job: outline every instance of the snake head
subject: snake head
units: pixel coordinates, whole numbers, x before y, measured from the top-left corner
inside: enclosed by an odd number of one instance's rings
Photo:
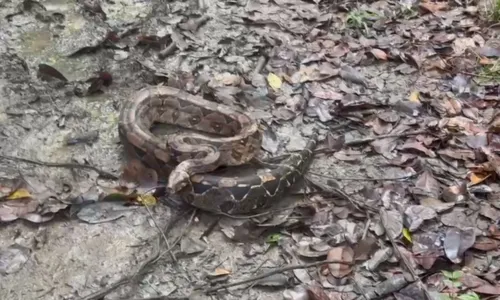
[[[185,187],[190,183],[190,176],[187,172],[183,171],[176,171],[174,170],[170,175],[168,181],[167,187],[167,191],[170,193],[176,193],[183,189]]]

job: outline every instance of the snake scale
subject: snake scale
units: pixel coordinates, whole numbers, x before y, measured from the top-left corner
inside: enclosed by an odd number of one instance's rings
[[[126,150],[161,175],[168,176],[167,189],[169,193],[178,193],[184,201],[194,206],[208,211],[232,214],[248,213],[255,209],[268,206],[272,200],[277,198],[300,177],[309,164],[313,156],[312,152],[316,146],[317,134],[313,135],[303,151],[291,154],[284,161],[260,173],[239,177],[221,176],[209,173],[222,166],[238,166],[251,161],[259,152],[262,140],[262,133],[259,129],[258,123],[247,115],[231,107],[216,103],[172,87],[158,86],[143,88],[137,92],[122,105],[118,126],[120,139]],[[216,135],[216,137],[192,132],[168,135],[165,139],[152,134],[150,130],[154,123],[165,123]]]

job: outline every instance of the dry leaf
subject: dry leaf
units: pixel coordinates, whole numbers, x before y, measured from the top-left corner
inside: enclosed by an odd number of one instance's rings
[[[278,90],[281,88],[282,82],[281,78],[277,76],[277,75],[273,73],[269,73],[267,79],[268,83],[274,90]]]
[[[441,10],[444,10],[448,8],[448,3],[446,2],[430,2],[424,1],[419,4],[419,6],[425,10],[434,14],[435,13]]]
[[[341,278],[346,276],[352,271],[350,265],[352,264],[354,256],[354,252],[351,247],[346,246],[344,247],[335,247],[330,250],[327,255],[327,260],[340,261],[336,263],[331,263],[328,265],[331,275],[337,278]]]
[[[409,101],[414,102],[420,103],[419,96],[420,98],[420,94],[419,91],[412,91],[409,97]]]
[[[32,198],[32,197],[29,191],[24,188],[20,188],[11,194],[5,199],[9,200],[13,200],[27,198]]]
[[[374,48],[370,51],[374,56],[375,57],[380,60],[387,60],[387,55],[384,51],[379,49]]]

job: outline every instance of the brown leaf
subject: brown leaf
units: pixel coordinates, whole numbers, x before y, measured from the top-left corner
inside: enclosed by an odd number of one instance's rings
[[[327,260],[332,260],[340,261],[337,263],[331,263],[328,265],[331,275],[337,278],[342,278],[349,274],[352,270],[350,265],[352,264],[354,256],[354,251],[348,245],[343,247],[335,247],[330,250],[327,255]]]
[[[399,148],[402,150],[413,150],[419,152],[428,156],[432,158],[436,157],[436,154],[431,150],[426,148],[422,143],[418,142],[407,142]]]
[[[462,184],[444,188],[442,194],[442,199],[446,202],[463,202],[468,199],[468,195],[467,186],[466,182],[462,182]]]
[[[7,222],[15,220],[19,218],[26,218],[24,217],[33,218],[29,215],[36,212],[39,206],[39,204],[37,200],[30,198],[23,198],[25,199],[20,199],[4,201],[0,202],[0,222]]]
[[[373,56],[380,60],[387,60],[387,55],[384,51],[379,49],[374,48],[370,51]]]
[[[492,286],[494,285],[483,285],[472,289],[474,291],[478,293],[490,295],[500,295],[500,285]]]
[[[309,285],[311,286],[307,286],[307,290],[308,300],[330,300],[329,296],[325,293],[325,291],[322,287],[315,285]]]
[[[439,128],[445,128],[445,126],[448,130],[455,131],[459,131],[463,133],[471,135],[485,132],[485,130],[476,125],[473,120],[460,116],[450,118],[442,118],[439,122]]]
[[[123,169],[120,180],[120,186],[128,186],[127,183],[131,183],[136,184],[142,188],[148,189],[157,185],[158,175],[155,170],[146,167],[140,160],[136,159],[132,159],[127,163]]]
[[[448,8],[448,2],[432,2],[424,1],[420,3],[419,6],[420,7],[426,11],[427,11],[434,14],[435,13],[441,10],[444,10]]]
[[[497,175],[500,176],[500,157],[493,153],[489,147],[481,147],[481,151],[487,156],[489,162],[494,169]]]
[[[435,198],[439,198],[441,191],[440,185],[437,180],[433,177],[433,174],[429,171],[424,171],[417,179],[415,183],[415,187],[418,189]]]
[[[483,251],[490,251],[495,250],[500,248],[500,241],[487,237],[478,237],[474,244],[472,248]]]
[[[383,135],[387,134],[391,132],[393,128],[393,125],[390,123],[386,122],[381,119],[377,117],[373,120],[372,124],[374,132],[379,135]]]
[[[447,149],[442,149],[437,151],[437,152],[440,156],[444,156],[455,159],[465,161],[472,161],[475,159],[475,155],[473,151],[471,150],[463,149],[445,148]]]

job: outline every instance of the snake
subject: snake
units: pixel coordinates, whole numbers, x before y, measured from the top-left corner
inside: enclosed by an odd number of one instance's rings
[[[275,199],[288,186],[297,180],[311,156],[316,143],[316,137],[312,139],[300,153],[290,154],[286,160],[264,173],[238,177],[221,176],[209,173],[223,166],[238,166],[251,162],[259,153],[262,141],[262,132],[257,121],[235,108],[207,100],[200,96],[194,95],[179,89],[167,86],[150,86],[137,91],[122,104],[118,125],[120,140],[127,152],[140,160],[161,175],[168,177],[167,186],[168,193],[180,195],[185,201],[194,206],[208,211],[232,214],[246,212],[265,205],[271,199]],[[165,123],[193,130],[198,132],[176,133],[166,137],[153,134],[150,128],[156,123]]]

